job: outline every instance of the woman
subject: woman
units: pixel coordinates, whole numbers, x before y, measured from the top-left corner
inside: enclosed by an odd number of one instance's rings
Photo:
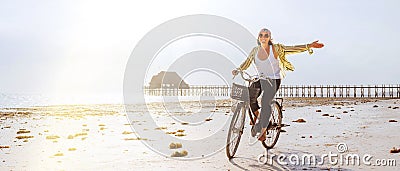
[[[238,74],[238,70],[245,70],[253,63],[255,64],[260,80],[250,85],[253,87],[261,88],[261,92],[256,96],[250,98],[250,106],[252,111],[258,116],[260,107],[258,106],[257,97],[264,91],[261,102],[262,106],[260,120],[255,126],[257,132],[261,132],[258,139],[261,141],[265,141],[266,137],[266,132],[271,113],[271,106],[270,104],[280,86],[281,81],[285,76],[285,70],[294,71],[293,65],[286,59],[286,55],[308,51],[310,55],[313,53],[312,48],[321,48],[325,45],[316,41],[309,44],[292,46],[285,46],[281,44],[272,44],[271,32],[264,27],[259,33],[257,41],[258,46],[253,48],[246,60],[237,69],[232,71],[233,76]]]

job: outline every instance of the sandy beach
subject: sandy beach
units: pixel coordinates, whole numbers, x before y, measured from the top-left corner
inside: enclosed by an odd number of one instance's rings
[[[400,153],[389,153],[393,147],[400,148],[400,134],[398,134],[400,126],[400,99],[330,99],[326,98],[304,99],[299,98],[293,99],[287,98],[284,102],[284,113],[283,123],[290,126],[284,127],[278,142],[274,148],[270,150],[268,154],[278,156],[313,154],[318,158],[330,152],[338,154],[357,154],[362,157],[366,154],[373,156],[371,160],[372,165],[366,165],[361,161],[360,165],[331,164],[327,161],[322,164],[310,165],[293,164],[286,160],[287,164],[278,163],[276,156],[272,163],[263,164],[258,161],[258,156],[265,151],[260,142],[253,143],[255,138],[250,137],[248,119],[246,124],[239,148],[234,158],[230,161],[226,156],[224,146],[226,142],[226,128],[229,124],[231,102],[227,100],[219,100],[215,103],[211,102],[200,103],[196,102],[172,103],[167,105],[158,103],[131,106],[131,111],[125,111],[124,105],[67,105],[21,108],[0,108],[0,170],[155,170],[307,170],[399,170]],[[394,159],[396,166],[374,166],[376,159]],[[142,119],[148,110],[157,125],[153,125]],[[345,143],[347,148],[345,152],[339,153],[337,147],[338,143]],[[291,122],[298,119],[305,119],[304,123]],[[163,133],[162,137],[158,138],[156,133]]]

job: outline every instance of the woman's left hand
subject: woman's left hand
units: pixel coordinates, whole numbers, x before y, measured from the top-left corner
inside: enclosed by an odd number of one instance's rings
[[[314,48],[320,48],[324,47],[324,44],[322,43],[317,42],[320,40],[316,40],[318,41],[315,41],[310,44],[309,43],[309,47]]]

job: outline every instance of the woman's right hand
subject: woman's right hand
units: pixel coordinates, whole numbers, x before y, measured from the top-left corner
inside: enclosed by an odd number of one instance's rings
[[[320,48],[324,47],[324,44],[323,43],[319,43],[319,40],[317,40],[315,41],[310,44],[309,43],[309,47],[314,48]]]

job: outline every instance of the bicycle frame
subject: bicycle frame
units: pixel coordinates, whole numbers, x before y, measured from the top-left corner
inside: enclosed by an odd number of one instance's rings
[[[226,151],[228,158],[231,159],[235,154],[239,144],[241,136],[243,132],[245,122],[246,114],[248,111],[249,119],[254,123],[251,131],[254,138],[255,134],[253,130],[256,124],[255,116],[254,112],[251,110],[250,105],[251,102],[249,98],[255,93],[259,93],[260,89],[249,89],[249,87],[233,83],[231,90],[231,98],[240,101],[234,105],[232,109],[233,117],[228,131]],[[273,104],[277,110],[277,120],[273,119],[273,124],[275,124],[275,128],[271,129],[267,129],[268,132],[270,130],[273,136],[271,138],[267,138],[267,140],[272,140],[267,142],[265,141],[261,141],[262,145],[267,149],[273,148],[277,141],[279,137],[281,127],[282,117],[282,108],[283,98],[276,98],[272,101],[271,105]],[[253,78],[247,73],[240,71],[242,78],[250,84],[251,83],[259,80],[259,78]],[[237,122],[241,123],[239,128],[235,128]],[[242,73],[245,73],[250,78],[245,78]],[[237,137],[233,136],[237,133]],[[274,130],[278,132],[273,133]],[[271,117],[274,118],[274,115]]]

